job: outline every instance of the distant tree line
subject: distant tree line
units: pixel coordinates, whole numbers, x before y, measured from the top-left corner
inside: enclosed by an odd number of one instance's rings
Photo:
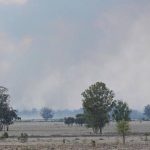
[[[84,126],[82,125],[86,123],[86,120],[84,114],[77,114],[75,118],[73,117],[65,117],[64,119],[64,123],[69,126],[73,126],[71,125],[75,124],[80,126]]]

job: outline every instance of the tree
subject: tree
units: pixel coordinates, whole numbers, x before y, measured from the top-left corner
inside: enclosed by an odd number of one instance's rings
[[[17,111],[15,110],[11,107],[10,108],[9,101],[10,97],[8,93],[7,94],[8,90],[8,89],[4,87],[0,86],[0,129],[1,131],[4,127],[4,130],[6,125],[8,131],[9,127],[9,125],[13,123],[13,121],[18,119],[19,117],[17,115]]]
[[[67,117],[65,118],[64,119],[64,123],[69,126],[71,125],[72,126],[74,124],[75,120],[73,117]]]
[[[118,121],[117,124],[117,128],[118,132],[122,135],[123,139],[123,144],[125,144],[125,137],[130,128],[129,126],[129,122],[124,120],[120,120],[122,121]]]
[[[43,108],[42,108],[40,113],[41,115],[45,121],[49,121],[47,120],[53,118],[53,114],[54,116],[52,109],[45,107]]]
[[[113,109],[112,114],[112,118],[117,122],[122,120],[126,121],[130,121],[130,115],[131,111],[128,106],[127,103],[123,102],[119,100],[117,101],[116,102]]]
[[[145,106],[144,110],[144,114],[149,120],[150,118],[150,105],[146,105],[148,106]]]
[[[116,124],[118,132],[122,135],[123,140],[123,144],[125,144],[125,138],[130,128],[129,126],[130,116],[131,111],[128,106],[127,103],[123,102],[119,100],[120,101],[116,101],[116,102],[113,109],[112,115],[113,119],[118,123]]]
[[[84,124],[85,124],[85,118],[84,114],[77,114],[75,119],[75,123],[81,126]]]
[[[114,102],[113,97],[114,99],[114,92],[106,87],[105,83],[101,82],[98,82],[92,85],[82,93],[83,99],[83,107],[84,113],[86,120],[87,126],[92,128],[94,133],[98,133],[99,130],[102,135],[102,129],[109,121],[109,113],[111,110],[113,106]]]

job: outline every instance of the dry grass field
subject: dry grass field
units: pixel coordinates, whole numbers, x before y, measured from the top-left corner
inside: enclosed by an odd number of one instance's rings
[[[115,127],[115,123],[111,123],[104,128],[104,135],[102,136],[98,135],[98,136],[93,135],[92,130],[85,127],[73,126],[70,127],[66,126],[62,123],[39,122],[17,122],[10,126],[10,131],[8,131],[9,136],[11,136],[10,138],[6,139],[0,140],[0,150],[9,150],[7,149],[14,150],[68,150],[128,150],[126,149],[132,150],[136,149],[137,150],[150,150],[150,136],[148,140],[149,141],[145,141],[145,136],[141,133],[149,132],[150,130],[150,122],[132,122],[130,123],[131,127],[130,133],[134,133],[132,136],[132,134],[127,137],[126,145],[122,145],[122,141],[121,137],[117,135],[116,129]],[[26,143],[22,143],[18,141],[17,136],[23,133],[21,132],[26,133],[30,136],[27,142]],[[95,141],[96,146],[93,146],[92,141]],[[3,133],[2,131],[1,134]]]
[[[9,135],[12,136],[17,136],[21,134],[22,132],[26,133],[30,136],[44,137],[47,136],[49,137],[52,136],[58,137],[63,136],[84,136],[93,135],[92,130],[85,127],[80,127],[76,125],[72,126],[67,126],[62,123],[42,122],[15,122],[14,124],[10,126]],[[143,122],[134,121],[130,123],[131,130],[130,128],[130,133],[136,133],[140,134],[141,133],[150,132],[150,122]],[[107,124],[105,128],[103,130],[103,134],[106,135],[112,135],[117,134],[116,128],[114,122],[110,122],[112,123]]]

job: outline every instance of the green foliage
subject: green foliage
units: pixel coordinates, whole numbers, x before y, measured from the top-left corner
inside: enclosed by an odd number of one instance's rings
[[[22,134],[18,137],[18,141],[21,141],[19,142],[24,143],[28,141],[28,134],[26,133],[20,133]]]
[[[96,147],[96,141],[95,140],[91,140],[92,147]]]
[[[3,132],[5,133],[1,136],[1,139],[4,139],[9,137],[8,133],[7,132]]]
[[[114,96],[114,92],[106,87],[105,83],[99,82],[96,83],[92,85],[82,93],[83,99],[83,105],[84,113],[86,120],[87,126],[92,128],[95,133],[97,133],[100,129],[100,133],[102,133],[102,129],[105,125],[105,124],[109,122],[109,113],[111,110],[114,103],[114,99],[113,101]]]
[[[1,129],[2,131],[2,127],[6,125],[8,130],[8,125],[12,124],[14,120],[18,119],[17,112],[18,111],[14,110],[11,106],[10,108],[9,101],[9,99],[10,97],[8,93],[6,92],[8,92],[7,88],[3,87],[0,87],[0,121]]]
[[[49,119],[53,118],[53,114],[54,116],[52,109],[45,107],[43,108],[42,108],[40,113],[41,115],[44,119],[46,121]]]
[[[145,106],[144,110],[144,114],[149,120],[150,118],[150,105],[146,105],[148,106]]]
[[[84,124],[85,124],[85,118],[84,114],[77,114],[75,119],[75,123],[81,126]]]
[[[117,127],[118,133],[120,133],[122,135],[123,139],[123,144],[125,144],[125,137],[126,135],[129,131],[130,127],[129,126],[129,122],[124,120],[119,121],[117,123]]]
[[[122,120],[122,121],[117,122],[117,129],[120,134],[126,134],[129,130],[130,129],[129,126],[129,122],[127,121]]]
[[[64,123],[69,126],[74,124],[75,123],[75,119],[72,117],[68,117],[64,118]]]
[[[112,116],[114,120],[118,122],[119,121],[123,120],[128,121],[130,121],[130,115],[131,111],[128,106],[127,103],[123,102],[119,100],[119,101],[116,102],[112,112]]]

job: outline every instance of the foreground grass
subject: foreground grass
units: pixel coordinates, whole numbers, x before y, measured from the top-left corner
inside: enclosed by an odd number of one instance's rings
[[[89,137],[83,138],[85,137],[71,138],[29,138],[28,142],[22,143],[21,143],[15,138],[9,138],[4,140],[0,140],[0,150],[128,150],[126,149],[133,150],[149,150],[150,146],[150,141],[145,141],[145,137],[143,136],[131,136],[127,138],[127,142],[124,146],[122,143],[122,141],[121,137],[108,137],[102,136],[104,137]],[[93,145],[93,141],[95,141],[95,145]]]

